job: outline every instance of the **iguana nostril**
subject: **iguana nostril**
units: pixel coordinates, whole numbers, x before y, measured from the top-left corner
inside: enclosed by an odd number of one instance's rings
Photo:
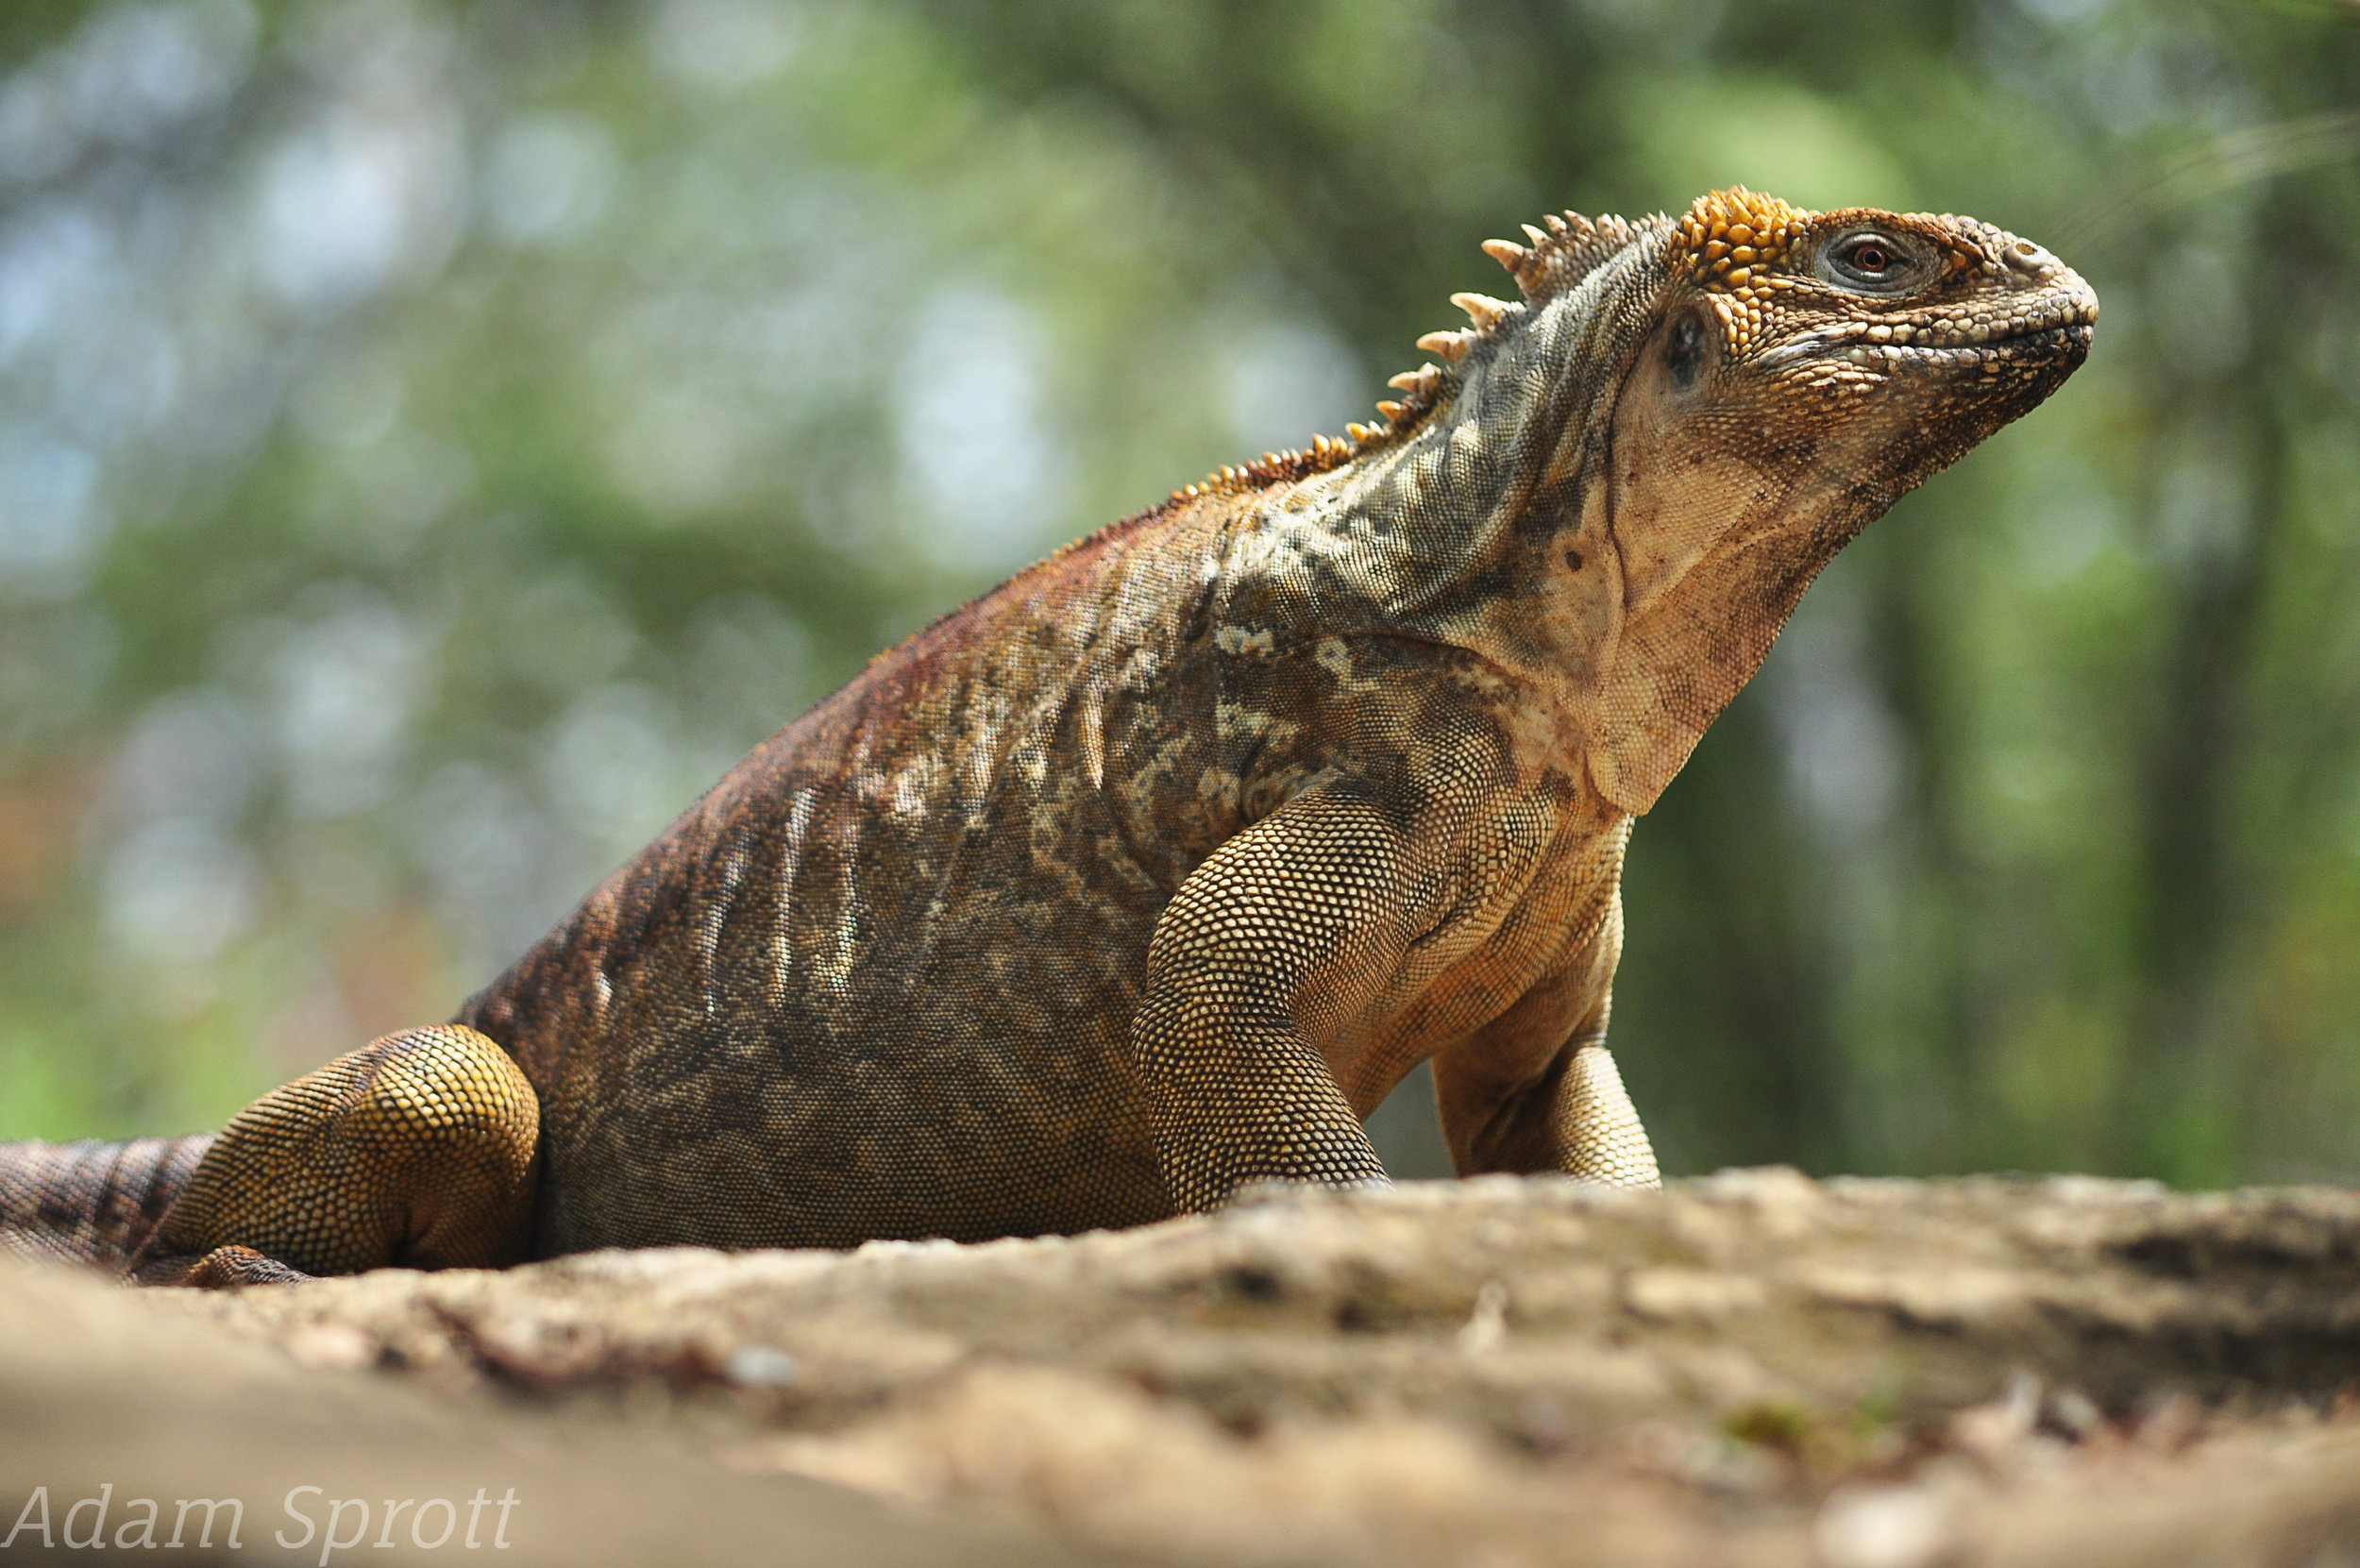
[[[2056,270],[2058,263],[2044,248],[2031,241],[2019,239],[2004,252],[2004,260],[2015,270],[2040,278],[2046,277]]]

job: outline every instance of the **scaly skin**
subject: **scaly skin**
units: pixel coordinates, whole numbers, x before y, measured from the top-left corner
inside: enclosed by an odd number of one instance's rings
[[[1522,303],[1459,295],[1475,327],[1422,340],[1441,360],[1405,377],[1382,424],[1221,476],[1078,544],[919,633],[765,745],[442,1029],[390,1037],[244,1112],[212,1146],[132,1261],[137,1277],[223,1284],[388,1263],[493,1263],[608,1245],[839,1246],[884,1236],[977,1239],[1136,1223],[1217,1205],[1248,1180],[1384,1181],[1359,1121],[1420,1059],[1433,1059],[1444,1129],[1461,1172],[1560,1171],[1651,1186],[1655,1161],[1602,1045],[1621,931],[1619,876],[1628,834],[1760,660],[1816,571],[1895,498],[2050,393],[2087,355],[2095,296],[2040,248],[1966,218],[1798,211],[1734,191],[1643,224],[1562,218],[1487,248],[1518,278]],[[82,1201],[0,1159],[0,1222]],[[122,1234],[87,1255],[123,1258]]]

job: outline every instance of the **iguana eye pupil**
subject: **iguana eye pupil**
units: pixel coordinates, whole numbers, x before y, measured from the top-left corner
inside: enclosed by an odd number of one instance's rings
[[[1854,248],[1847,259],[1860,271],[1872,274],[1883,272],[1890,264],[1890,257],[1882,247],[1873,244],[1864,244]]]

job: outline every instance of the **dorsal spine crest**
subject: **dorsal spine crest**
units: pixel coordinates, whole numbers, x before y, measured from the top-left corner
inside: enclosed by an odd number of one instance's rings
[[[1349,422],[1344,440],[1316,435],[1307,447],[1268,454],[1249,464],[1224,466],[1199,482],[1173,493],[1174,501],[1256,490],[1332,470],[1365,453],[1396,444],[1454,395],[1461,379],[1458,365],[1475,347],[1509,330],[1535,307],[1572,290],[1606,261],[1636,240],[1641,228],[1614,215],[1590,218],[1571,211],[1547,214],[1541,226],[1524,225],[1526,243],[1494,239],[1481,247],[1515,277],[1522,298],[1514,303],[1470,292],[1454,295],[1451,301],[1468,313],[1472,324],[1465,329],[1430,332],[1416,340],[1416,346],[1440,360],[1394,377],[1388,383],[1405,396],[1377,403],[1378,423]],[[1684,222],[1693,224],[1708,203],[1720,200],[1726,209],[1697,230],[1709,244],[1713,221],[1722,222],[1725,238],[1730,213],[1778,203],[1741,189],[1702,197]]]
[[[1544,228],[1524,225],[1527,244],[1505,240],[1487,241],[1482,248],[1514,276],[1526,303],[1537,304],[1573,289],[1604,261],[1622,250],[1636,236],[1637,228],[1618,216],[1609,215],[1593,220],[1573,212],[1547,215]]]

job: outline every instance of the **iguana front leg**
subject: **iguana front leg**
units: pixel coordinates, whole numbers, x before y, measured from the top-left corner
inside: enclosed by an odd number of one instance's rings
[[[1619,1187],[1656,1189],[1662,1183],[1650,1141],[1622,1082],[1617,1066],[1601,1040],[1569,1040],[1550,1059],[1537,1081],[1497,1101],[1479,1136],[1469,1140],[1470,1155],[1456,1159],[1460,1174],[1560,1172]],[[1438,1060],[1438,1094],[1445,1106],[1466,1097],[1463,1083]]]
[[[1183,1211],[1214,1208],[1242,1184],[1266,1177],[1347,1185],[1383,1185],[1387,1174],[1331,1069],[1327,1053],[1368,1028],[1370,1009],[1398,986],[1412,945],[1432,934],[1451,904],[1454,862],[1475,883],[1511,858],[1465,854],[1467,811],[1450,812],[1447,798],[1422,811],[1354,781],[1315,786],[1217,850],[1186,881],[1161,915],[1150,946],[1146,997],[1133,1022],[1132,1044],[1161,1170],[1173,1204]]]
[[[431,1268],[504,1266],[530,1256],[538,1172],[538,1101],[528,1080],[497,1044],[471,1028],[447,1025],[387,1036],[264,1096],[229,1121],[130,1267],[134,1277],[151,1283],[223,1286],[273,1282],[394,1265]]]

